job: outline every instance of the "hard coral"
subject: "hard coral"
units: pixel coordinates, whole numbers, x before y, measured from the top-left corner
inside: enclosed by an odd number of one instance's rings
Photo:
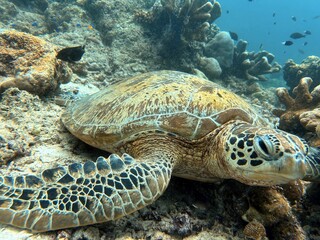
[[[312,92],[309,91],[309,89],[312,84],[313,80],[309,77],[305,77],[300,80],[298,85],[293,90],[293,95],[296,97],[292,98],[286,88],[278,88],[276,92],[280,102],[285,105],[285,110],[279,109],[273,110],[274,114],[280,118],[279,128],[299,135],[307,138],[309,138],[305,136],[308,132],[313,133],[310,140],[312,145],[320,146],[320,124],[320,85],[314,88]]]
[[[179,0],[161,0],[161,2],[157,1],[156,2],[151,11],[145,11],[141,10],[136,12],[135,16],[138,21],[144,23],[150,23],[153,27],[158,28],[160,27],[167,35],[173,38],[179,38],[179,41],[186,41],[186,42],[195,40],[200,41],[204,41],[206,38],[206,32],[210,27],[211,23],[221,15],[221,8],[219,3],[214,0],[187,0],[183,1]]]
[[[262,224],[266,228],[271,230],[270,233],[273,236],[267,236],[271,239],[305,239],[305,234],[300,224],[292,212],[291,207],[288,201],[284,195],[280,190],[275,187],[258,187],[252,189],[249,194],[249,202],[250,206],[246,213],[242,216],[244,220],[250,222],[258,222]],[[261,232],[260,236],[263,237],[263,229],[261,225],[257,223],[257,227]],[[251,233],[250,229],[245,232]]]
[[[287,83],[291,90],[298,84],[299,84],[300,79],[304,77],[309,77],[313,79],[315,81],[311,84],[311,88],[313,88],[319,84],[320,84],[320,58],[316,56],[308,56],[307,58],[303,60],[301,64],[299,64],[295,63],[292,59],[288,60],[283,69],[283,73],[284,79]]]
[[[221,16],[221,8],[219,3],[214,0],[186,0],[180,9],[178,17],[183,24],[182,35],[186,40],[198,40],[202,41],[206,39],[205,31],[209,29],[211,23],[219,17]],[[167,2],[168,0],[162,0],[163,2]]]
[[[234,50],[233,65],[231,69],[231,73],[237,77],[242,78],[249,80],[266,80],[266,78],[262,75],[266,74],[278,72],[281,70],[281,66],[276,62],[272,63],[274,59],[274,55],[266,51],[261,51],[257,53],[253,52],[249,52],[246,50],[247,46],[247,42],[243,40],[239,40]]]
[[[254,219],[254,220],[248,223],[245,227],[243,231],[244,235],[248,237],[256,240],[260,240],[265,238],[266,236],[266,232],[265,228],[261,223]]]
[[[16,87],[22,90],[26,90],[39,95],[45,94],[58,88],[61,83],[65,83],[69,81],[71,77],[71,70],[67,65],[56,58],[56,50],[53,45],[37,37],[21,32],[10,30],[2,30],[0,33],[0,93],[11,87]]]

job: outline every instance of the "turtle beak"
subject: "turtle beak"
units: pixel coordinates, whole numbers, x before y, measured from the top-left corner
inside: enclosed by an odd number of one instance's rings
[[[264,164],[263,169],[256,169],[252,171],[247,169],[242,172],[243,179],[250,179],[250,183],[248,180],[242,181],[243,182],[250,185],[267,186],[282,184],[286,184],[293,181],[300,179],[304,179],[306,175],[308,167],[306,163],[305,157],[302,153],[298,153],[294,156],[288,156],[281,161],[267,162]]]
[[[285,166],[282,168],[280,169],[279,167],[279,174],[288,179],[295,180],[304,178],[306,175],[307,169],[306,162],[306,158],[300,153],[298,153],[294,156],[296,157],[289,157],[286,159],[285,160]]]

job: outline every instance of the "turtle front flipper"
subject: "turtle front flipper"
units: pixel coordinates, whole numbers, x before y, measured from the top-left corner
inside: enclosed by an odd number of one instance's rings
[[[8,176],[0,176],[0,222],[22,228],[30,229],[35,232],[40,232],[86,225],[113,220],[129,214],[155,201],[165,190],[170,180],[172,169],[172,162],[159,155],[138,161],[126,154],[121,157],[112,153],[107,160],[100,156],[96,162],[90,161],[83,164],[77,163],[72,164],[67,167],[59,167],[43,171],[40,177],[32,175],[14,177]]]
[[[306,164],[307,168],[306,171],[306,175],[303,179],[303,180],[316,182],[320,182],[320,148],[310,147],[309,151],[306,157]]]

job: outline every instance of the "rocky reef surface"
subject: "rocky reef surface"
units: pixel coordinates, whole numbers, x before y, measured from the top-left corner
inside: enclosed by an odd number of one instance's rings
[[[57,89],[61,83],[66,83],[70,81],[72,72],[66,63],[56,58],[57,53],[53,45],[39,38],[29,34],[12,30],[2,30],[0,33],[0,74],[1,78],[0,83],[0,93],[9,88],[14,87],[33,93],[40,95],[48,94],[48,93]]]
[[[12,45],[13,41],[0,42],[0,88],[10,81],[12,88],[3,87],[0,99],[0,174],[38,173],[46,168],[69,164],[75,161],[83,162],[106,154],[86,145],[69,134],[59,121],[66,101],[78,98],[85,94],[89,94],[125,77],[153,70],[170,69],[186,71],[220,83],[246,98],[259,107],[262,115],[272,121],[277,121],[271,113],[277,101],[274,89],[265,89],[258,84],[257,80],[265,80],[264,74],[280,71],[280,66],[273,62],[275,56],[265,51],[255,53],[246,51],[246,42],[242,40],[235,44],[228,33],[220,30],[213,21],[221,16],[221,4],[212,0],[138,0],[134,1],[116,0],[112,1],[102,0],[0,0],[0,25],[1,33],[9,32],[21,39],[33,40],[16,50]],[[97,225],[47,233],[36,234],[6,226],[1,226],[0,237],[13,239],[178,239],[319,239],[320,232],[318,227],[320,219],[319,186],[298,182],[285,186],[264,188],[247,186],[234,181],[226,181],[220,184],[200,183],[183,179],[173,178],[166,193],[152,205],[122,219]],[[299,116],[299,124],[316,131],[319,114],[313,91],[309,93],[310,80],[305,79],[299,84],[306,98],[298,97],[291,102],[289,92],[283,94],[282,103],[292,102],[295,108],[287,104],[287,112],[295,116],[299,103],[307,99],[309,104]],[[52,56],[63,47],[86,45],[86,51],[81,61],[74,63],[61,62]],[[34,71],[39,63],[48,66],[45,79],[50,80],[47,85],[39,75],[30,87],[24,88],[30,70]],[[16,68],[11,63],[18,59],[28,59],[29,66],[22,60],[20,78],[16,78]],[[306,134],[295,130],[289,123],[287,130],[300,134]],[[63,73],[64,78],[59,80],[58,75]],[[280,120],[280,127],[285,127]]]
[[[317,56],[309,56],[301,62],[301,64],[296,63],[291,59],[288,60],[285,65],[283,69],[283,73],[284,79],[289,87],[291,91],[295,88],[295,86],[299,84],[301,78],[308,77],[312,78],[313,82],[311,83],[310,87],[313,88],[320,84],[320,58]]]

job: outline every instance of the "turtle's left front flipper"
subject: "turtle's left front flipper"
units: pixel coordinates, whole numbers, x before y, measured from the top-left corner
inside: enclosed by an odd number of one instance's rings
[[[174,158],[169,154],[152,152],[148,155],[134,159],[125,153],[121,158],[114,153],[107,158],[99,157],[96,162],[90,161],[83,164],[77,163],[72,164],[67,167],[59,167],[43,171],[41,176],[28,175],[15,177],[7,176],[0,176],[0,222],[22,228],[30,229],[35,232],[40,232],[87,225],[113,220],[129,214],[155,201],[165,190],[170,180]]]
[[[306,167],[307,167],[306,171],[306,175],[303,179],[303,180],[315,182],[320,182],[320,147],[316,148],[314,147],[310,147],[308,154],[306,158]]]

